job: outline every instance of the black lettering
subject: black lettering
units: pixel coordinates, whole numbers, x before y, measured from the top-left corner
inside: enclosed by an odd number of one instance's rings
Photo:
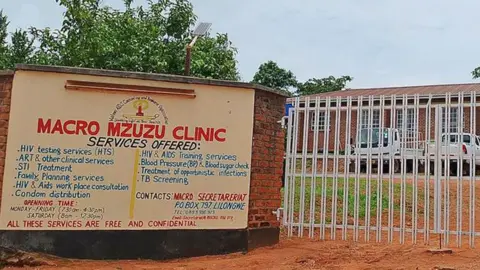
[[[87,143],[87,147],[88,146],[92,147],[96,145],[96,137],[91,137],[88,139],[89,143]]]
[[[105,144],[106,147],[112,147],[112,143],[114,140],[114,138],[107,138]]]

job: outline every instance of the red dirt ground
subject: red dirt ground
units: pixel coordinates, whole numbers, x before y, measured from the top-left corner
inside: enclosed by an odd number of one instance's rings
[[[165,262],[145,261],[92,261],[57,259],[49,260],[57,266],[53,266],[26,269],[112,269],[149,269],[196,270],[219,269],[223,270],[236,269],[260,270],[269,269],[287,270],[296,269],[347,269],[351,270],[360,269],[480,269],[480,249],[453,249],[453,254],[431,254],[426,251],[429,247],[422,245],[407,245],[391,244],[359,243],[340,241],[323,241],[293,238],[294,239],[282,239],[281,243],[274,247],[261,248],[245,254],[234,254],[222,256],[211,256],[177,260]],[[20,269],[18,268],[5,268],[9,269]]]

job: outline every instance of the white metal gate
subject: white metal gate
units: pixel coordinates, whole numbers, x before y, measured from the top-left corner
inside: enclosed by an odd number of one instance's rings
[[[476,113],[480,109],[475,92],[441,95],[420,95],[349,97],[307,97],[294,99],[287,118],[286,170],[285,174],[283,206],[283,223],[289,236],[329,239],[399,242],[437,244],[475,247],[475,237],[480,235],[475,225],[480,207],[475,198],[480,191],[477,187],[478,179],[475,164],[480,164],[480,139],[474,134],[479,134],[480,123],[477,128]]]

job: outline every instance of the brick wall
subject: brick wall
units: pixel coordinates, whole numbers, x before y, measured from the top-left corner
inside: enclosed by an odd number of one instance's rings
[[[249,228],[258,228],[279,227],[279,223],[272,212],[281,207],[281,193],[283,166],[284,146],[284,140],[285,132],[278,122],[284,115],[284,106],[286,98],[273,93],[255,90],[254,119],[251,172],[250,194],[249,209]]]
[[[3,182],[3,175],[5,162],[8,124],[10,108],[11,94],[13,75],[8,73],[6,74],[0,74],[0,201],[1,203],[1,198]]]

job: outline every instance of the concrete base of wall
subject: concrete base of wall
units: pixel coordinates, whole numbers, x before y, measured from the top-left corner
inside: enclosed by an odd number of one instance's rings
[[[0,245],[29,252],[38,252],[66,258],[85,259],[106,259],[110,260],[121,259],[145,259],[160,260],[189,257],[224,254],[238,252],[246,252],[248,248],[248,230],[212,230],[200,231],[196,230],[154,231],[75,231],[0,231]]]
[[[256,229],[228,230],[174,230],[150,231],[146,230],[138,231],[127,230],[123,231],[0,231],[0,246],[22,250],[28,252],[38,252],[66,258],[103,260],[130,259],[144,259],[161,260],[209,255],[218,255],[239,252],[246,252],[258,247],[273,245],[279,243],[279,228],[260,228]]]
[[[248,230],[248,250],[250,250],[261,247],[267,246],[271,246],[279,243],[280,230],[277,226],[277,228],[273,227],[269,227],[267,228],[253,228]]]

